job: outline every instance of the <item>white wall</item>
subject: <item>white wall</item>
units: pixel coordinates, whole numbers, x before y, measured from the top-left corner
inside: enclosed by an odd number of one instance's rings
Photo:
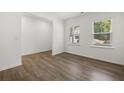
[[[124,17],[123,13],[86,13],[78,17],[71,19],[67,20],[65,23],[65,51],[68,52],[84,56],[93,58],[107,61],[119,64],[123,64],[124,66]],[[112,36],[113,43],[112,43],[114,48],[112,49],[102,48],[98,48],[92,47],[90,46],[92,42],[92,33],[91,35],[92,29],[92,22],[96,20],[103,19],[105,18],[111,18],[112,20],[112,24],[113,38]],[[73,46],[69,45],[69,41],[68,39],[70,27],[73,25],[80,25],[81,29],[80,38],[80,46]]]
[[[54,55],[64,52],[64,22],[61,20],[54,20],[53,23],[53,50],[52,55]]]
[[[41,52],[45,51],[52,50],[52,23],[47,20],[39,18],[34,16],[29,15],[26,15],[22,16],[22,35],[21,33],[22,39],[21,39],[22,41],[21,42],[22,46],[21,44],[22,50],[22,55],[25,55],[34,53]]]
[[[21,65],[21,39],[20,41],[21,37],[21,14],[19,13],[11,13],[13,12],[9,13],[2,13],[1,11],[0,16],[0,70],[4,70],[10,68],[20,65]]]
[[[30,14],[38,16],[44,18],[49,19],[47,20],[52,21],[53,25],[53,36],[52,41],[53,39],[52,45],[53,43],[52,48],[52,55],[54,55],[64,52],[64,24],[63,20],[57,18],[50,13],[44,12],[40,13],[42,12],[38,13],[39,12],[33,13],[34,12],[30,13]]]

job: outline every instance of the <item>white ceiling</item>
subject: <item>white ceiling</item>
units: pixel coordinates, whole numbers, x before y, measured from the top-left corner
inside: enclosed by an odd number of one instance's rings
[[[34,15],[38,15],[37,16],[43,17],[43,16],[49,19],[49,18],[53,17],[52,18],[54,17],[55,18],[63,19],[63,20],[77,16],[81,14],[80,12],[30,12]]]
[[[58,18],[62,19],[66,19],[71,18],[77,16],[81,14],[80,12],[51,12],[52,15]]]

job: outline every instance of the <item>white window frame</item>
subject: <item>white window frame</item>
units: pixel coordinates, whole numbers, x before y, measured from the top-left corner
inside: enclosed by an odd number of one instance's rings
[[[73,25],[73,26],[72,25],[69,32],[69,42],[70,42],[70,45],[75,45],[75,46],[79,46],[79,43],[80,43],[80,31],[79,31],[79,34],[74,34],[74,29],[75,27],[79,27],[80,30],[80,25]],[[79,36],[79,43],[74,43],[73,40],[72,40],[72,42],[70,41],[70,36],[72,35],[72,37],[76,36],[76,35]],[[72,34],[70,34],[72,29]],[[72,39],[73,39],[73,38]]]
[[[111,21],[110,30],[110,32],[101,33],[101,34],[105,34],[110,33],[110,44],[108,44],[98,45],[94,44],[94,36],[95,34],[99,34],[100,33],[95,33],[94,28],[94,24],[95,22],[99,22],[103,20],[105,19],[103,19],[92,22],[92,45],[90,46],[99,47],[103,47],[108,48],[106,47],[111,48],[112,48],[113,44],[112,46],[112,39],[113,35],[112,28],[112,20],[110,18],[106,18]]]

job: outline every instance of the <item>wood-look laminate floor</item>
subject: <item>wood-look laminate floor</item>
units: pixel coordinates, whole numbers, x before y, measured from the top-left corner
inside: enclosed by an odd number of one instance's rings
[[[25,56],[22,57],[22,66],[19,66],[11,69],[5,70],[0,72],[0,80],[5,81],[33,81],[47,81],[73,81],[92,80],[111,80],[109,81],[116,80],[124,80],[124,66],[113,64],[105,62],[99,62],[96,60],[91,59],[74,55],[67,53],[63,53],[56,56],[51,56],[51,52],[41,52],[43,53],[39,53]]]

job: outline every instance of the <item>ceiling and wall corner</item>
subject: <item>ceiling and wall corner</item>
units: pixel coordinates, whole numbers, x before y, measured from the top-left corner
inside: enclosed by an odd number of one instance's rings
[[[79,16],[80,14],[81,16],[81,12],[30,12],[30,14],[34,15],[48,19],[52,21],[55,19],[67,20],[68,19]]]

